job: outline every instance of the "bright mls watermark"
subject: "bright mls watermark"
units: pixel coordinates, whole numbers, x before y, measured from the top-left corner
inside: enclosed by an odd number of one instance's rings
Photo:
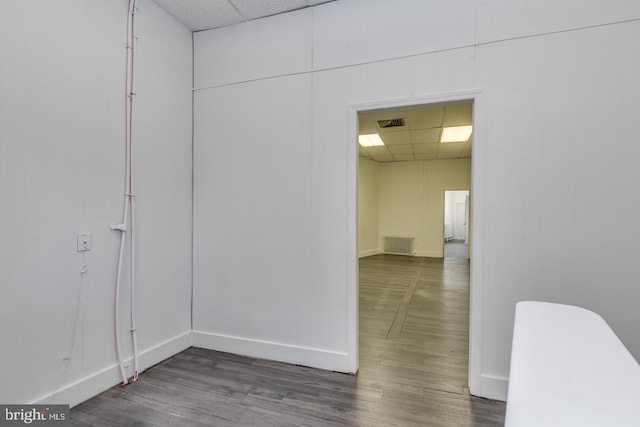
[[[0,426],[32,425],[39,426],[56,426],[60,427],[68,425],[69,415],[69,405],[64,405],[56,404],[54,405],[0,405]]]

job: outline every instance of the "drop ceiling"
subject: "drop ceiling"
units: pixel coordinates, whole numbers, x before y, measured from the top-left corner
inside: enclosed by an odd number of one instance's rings
[[[196,31],[217,28],[242,22],[287,12],[336,0],[153,0],[160,6],[191,30]]]
[[[385,145],[376,147],[359,147],[360,156],[379,162],[385,162],[419,160],[431,160],[465,158],[470,158],[473,135],[465,142],[439,143],[443,127],[472,125],[472,103],[464,103],[411,109],[364,113],[359,114],[359,134],[365,134],[378,133]],[[404,125],[398,126],[397,119],[401,119]],[[386,127],[391,120],[396,126]]]

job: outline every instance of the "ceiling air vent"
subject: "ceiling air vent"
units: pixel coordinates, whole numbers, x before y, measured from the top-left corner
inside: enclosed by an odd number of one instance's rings
[[[383,129],[388,128],[399,127],[403,127],[405,126],[405,122],[403,118],[396,118],[398,119],[379,120],[377,121],[379,128]]]

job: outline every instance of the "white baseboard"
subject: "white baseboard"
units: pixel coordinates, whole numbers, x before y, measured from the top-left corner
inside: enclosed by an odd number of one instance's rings
[[[367,250],[359,252],[358,254],[358,258],[360,258],[376,255],[383,253],[379,250],[377,249],[370,249],[372,250]]]
[[[34,404],[43,404],[47,403],[54,404],[68,404],[73,407],[89,399],[121,382],[121,378],[118,363],[110,366],[65,386],[53,394],[50,393],[34,402]],[[190,331],[177,336],[139,353],[138,360],[140,373],[152,366],[190,347],[192,342],[192,335]],[[127,376],[133,376],[133,357],[125,360],[129,365],[126,371]]]
[[[193,346],[202,348],[258,358],[271,360],[334,371],[347,373],[351,373],[349,367],[349,358],[347,353],[291,345],[212,333],[197,331],[193,331]]]
[[[440,258],[444,257],[442,251],[428,250],[426,251],[416,251],[413,256],[420,257],[427,257]],[[369,250],[361,251],[358,253],[358,258],[368,257],[369,256],[378,255],[383,253],[383,251],[376,249]]]
[[[345,373],[353,373],[349,366],[349,358],[347,353],[285,344],[225,335],[198,331],[186,332],[141,352],[139,356],[140,373],[152,366],[192,346],[213,350],[311,367]],[[121,379],[118,365],[114,364],[63,387],[53,395],[50,393],[34,401],[33,404],[68,404],[73,407],[120,383]],[[506,401],[509,379],[483,374],[469,392],[475,396],[497,400]],[[129,364],[126,374],[132,376],[132,357],[124,361]]]
[[[482,374],[479,379],[478,383],[474,387],[470,389],[470,393],[475,396],[496,400],[505,401],[507,400],[508,383],[508,379],[503,377],[498,377],[486,374]]]
[[[425,251],[416,251],[414,255],[414,256],[419,257],[424,257],[441,258],[443,257],[443,253],[441,251],[427,250]]]

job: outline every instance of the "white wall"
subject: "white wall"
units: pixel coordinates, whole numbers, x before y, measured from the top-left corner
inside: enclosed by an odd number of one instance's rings
[[[359,257],[374,255],[381,252],[380,247],[378,234],[379,214],[379,177],[380,163],[359,156],[358,185],[358,253]]]
[[[469,188],[471,177],[471,159],[453,159],[451,160],[437,160],[381,163],[380,168],[379,224],[379,235],[381,239],[385,236],[400,236],[415,237],[415,256],[436,257],[443,257],[444,190]],[[379,248],[384,246],[381,240]]]
[[[0,329],[3,349],[0,353],[0,402],[23,403],[39,401],[77,403],[118,382],[114,345],[113,304],[118,234],[108,226],[121,221],[124,192],[124,85],[127,0],[88,2],[80,1],[17,0],[0,2],[0,222],[3,226],[0,248]],[[136,91],[134,188],[138,208],[137,227],[138,333],[142,367],[146,367],[190,345],[191,151],[191,34],[149,0],[141,0],[137,17]],[[125,281],[122,318],[123,356],[131,357],[128,317],[128,288]],[[76,232],[92,232],[94,249],[84,255],[76,251]],[[80,286],[84,286],[71,362],[62,362],[71,345]],[[86,282],[81,282],[81,267],[87,264]]]
[[[337,369],[357,357],[353,335],[353,286],[357,239],[355,131],[358,117],[349,110],[355,105],[479,90],[474,117],[473,214],[474,262],[472,274],[473,357],[471,369],[471,392],[490,397],[506,397],[514,303],[523,299],[537,299],[581,305],[602,314],[637,359],[640,355],[640,339],[634,329],[639,322],[640,273],[635,266],[639,230],[623,242],[614,238],[612,230],[640,208],[640,173],[634,123],[640,111],[637,78],[640,73],[640,3],[621,0],[606,2],[543,1],[539,2],[488,1],[431,2],[368,0],[343,0],[300,11],[195,34],[195,164],[194,323],[205,346],[235,349]],[[247,268],[244,253],[256,264]]]

